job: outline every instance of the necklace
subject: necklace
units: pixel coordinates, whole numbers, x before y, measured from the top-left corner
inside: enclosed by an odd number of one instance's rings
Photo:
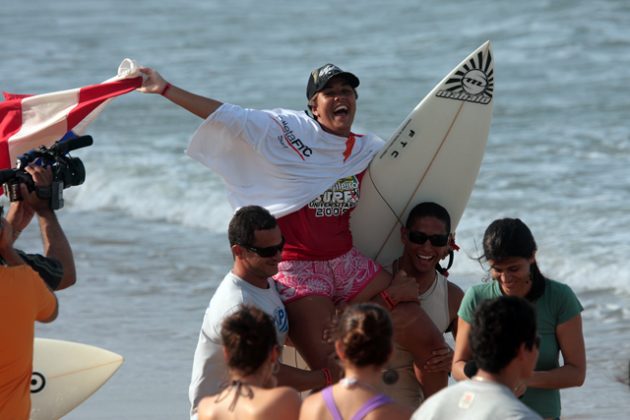
[[[358,383],[358,379],[353,377],[344,377],[339,381],[340,383],[343,387],[348,389],[357,385]]]
[[[342,387],[346,389],[351,389],[360,386],[364,388],[368,389],[372,391],[377,391],[375,387],[369,384],[359,381],[357,378],[353,377],[343,377],[339,382]]]
[[[437,287],[438,281],[438,274],[439,273],[435,272],[435,276],[431,285],[428,289],[421,293],[419,293],[419,298],[421,299],[425,299],[429,297],[433,294]]]

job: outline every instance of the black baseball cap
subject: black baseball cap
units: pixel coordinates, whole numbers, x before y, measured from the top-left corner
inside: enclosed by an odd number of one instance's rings
[[[328,63],[312,71],[309,77],[306,92],[307,99],[309,100],[318,92],[323,89],[332,78],[338,76],[344,76],[353,88],[358,87],[360,83],[359,79],[352,73],[344,71],[336,65]]]

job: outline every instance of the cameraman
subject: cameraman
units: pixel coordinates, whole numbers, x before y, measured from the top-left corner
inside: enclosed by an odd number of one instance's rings
[[[24,262],[36,270],[52,290],[60,290],[72,286],[76,281],[75,265],[71,248],[54,212],[50,207],[50,199],[41,197],[50,197],[50,187],[53,180],[52,168],[33,165],[28,165],[24,169],[33,179],[35,186],[35,191],[29,192],[25,185],[20,185],[23,199],[11,203],[7,216],[7,220],[12,226],[14,242],[18,238],[20,233],[31,221],[34,215],[37,214],[43,243],[44,256],[37,254],[27,254],[19,250],[15,250]],[[3,263],[4,256],[0,255],[0,263]]]
[[[0,216],[0,257],[3,261],[0,265],[0,341],[2,347],[0,353],[0,419],[28,420],[30,413],[30,387],[32,368],[34,332],[34,321],[49,322],[56,318],[58,309],[57,297],[42,280],[38,273],[28,266],[13,247],[14,237],[12,225]]]

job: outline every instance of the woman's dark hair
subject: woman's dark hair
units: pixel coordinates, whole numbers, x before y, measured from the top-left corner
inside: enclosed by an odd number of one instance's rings
[[[517,218],[504,218],[493,221],[487,228],[484,234],[483,241],[483,248],[484,254],[482,258],[486,260],[492,260],[498,262],[510,257],[519,257],[528,259],[534,256],[537,246],[534,237],[527,225]],[[540,271],[535,260],[530,266],[530,271],[532,283],[532,287],[526,298],[531,301],[538,299],[544,292],[546,279]]]
[[[451,220],[450,215],[444,207],[434,202],[423,202],[416,205],[410,212],[407,218],[405,226],[407,230],[410,230],[413,225],[418,219],[426,217],[433,217],[441,221],[445,224],[446,231],[447,235],[451,233]],[[452,266],[454,258],[454,253],[452,249],[449,250],[449,261],[446,268],[444,268],[437,262],[435,269],[443,275],[448,275],[448,270]]]
[[[265,208],[254,205],[239,208],[233,216],[229,224],[228,231],[228,235],[230,246],[237,244],[252,246],[255,239],[255,231],[272,229],[277,226],[277,221]]]
[[[508,365],[516,356],[521,345],[525,344],[526,348],[531,350],[536,344],[536,317],[533,305],[524,299],[518,297],[502,296],[497,298],[486,300],[480,303],[475,312],[469,335],[470,342],[473,359],[479,369],[492,373],[498,373]]]
[[[221,338],[227,354],[227,364],[230,369],[236,370],[244,375],[249,375],[257,371],[267,359],[273,348],[278,345],[275,327],[272,318],[266,313],[251,305],[241,305],[236,312],[224,319],[221,328]]]
[[[360,303],[348,307],[343,313],[336,326],[334,333],[335,340],[340,342],[344,353],[349,362],[358,367],[373,366],[381,366],[386,363],[392,350],[392,343],[393,329],[391,320],[386,310],[378,305],[370,303]]]

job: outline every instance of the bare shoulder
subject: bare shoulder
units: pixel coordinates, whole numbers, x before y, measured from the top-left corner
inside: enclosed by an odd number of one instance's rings
[[[448,309],[450,320],[450,324],[448,330],[452,332],[454,338],[457,332],[457,324],[458,312],[462,301],[464,296],[463,290],[457,285],[451,281],[447,281],[448,295]]]
[[[202,399],[199,403],[197,409],[198,416],[198,420],[211,420],[219,418],[219,412],[220,410],[218,406],[215,402],[215,396],[210,396]]]
[[[447,281],[448,292],[449,302],[449,306],[456,305],[456,310],[458,309],[464,296],[463,290],[457,285],[451,281]]]
[[[263,405],[265,405],[265,413],[260,416],[260,418],[268,418],[273,419],[278,418],[290,420],[293,419],[298,419],[300,411],[301,402],[301,398],[298,392],[292,388],[288,387],[277,387],[266,391],[265,399],[268,403]]]
[[[306,398],[304,400],[302,404],[303,407],[313,407],[320,403],[322,400],[321,392],[317,392],[310,395]]]
[[[282,387],[277,387],[270,390],[273,391],[276,399],[281,400],[285,404],[295,405],[299,408],[302,401],[299,393],[294,389],[290,387],[284,386],[280,386]]]
[[[321,392],[318,392],[309,396],[302,402],[300,410],[300,420],[306,420],[317,419],[321,418],[323,414],[322,410],[324,406],[322,397],[321,396]]]

